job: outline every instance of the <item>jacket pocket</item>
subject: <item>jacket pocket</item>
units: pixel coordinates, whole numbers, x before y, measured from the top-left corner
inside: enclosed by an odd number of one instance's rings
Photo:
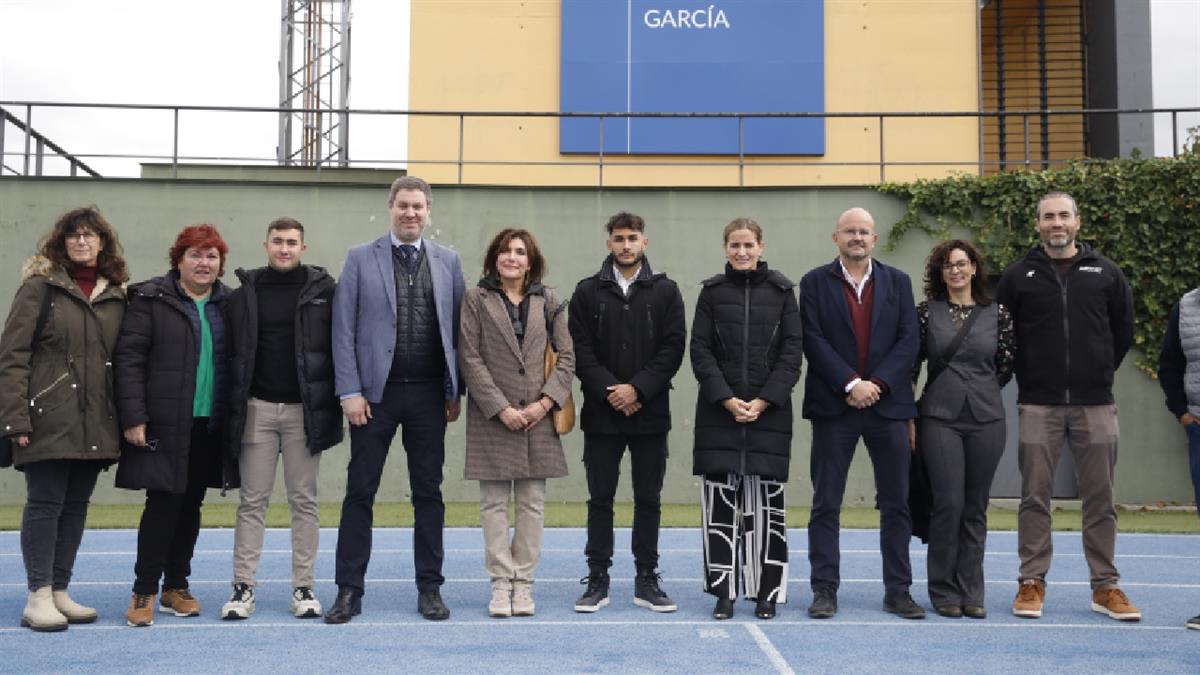
[[[78,386],[70,370],[61,370],[46,380],[46,384],[35,389],[29,399],[30,411],[31,415],[35,417],[42,417],[76,397]]]

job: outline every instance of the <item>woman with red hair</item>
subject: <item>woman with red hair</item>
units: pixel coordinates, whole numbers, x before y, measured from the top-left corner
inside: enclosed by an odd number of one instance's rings
[[[207,487],[226,488],[236,475],[223,465],[220,441],[227,397],[225,361],[225,326],[221,315],[228,289],[219,281],[229,249],[214,225],[185,226],[169,252],[170,272],[132,286],[114,357],[118,414],[126,445],[119,462],[115,485],[148,492],[139,527],[135,580],[126,622],[131,626],[152,626],[155,600],[162,579],[161,611],[181,616],[197,616],[201,606],[188,590],[191,561],[200,527],[200,510]]]

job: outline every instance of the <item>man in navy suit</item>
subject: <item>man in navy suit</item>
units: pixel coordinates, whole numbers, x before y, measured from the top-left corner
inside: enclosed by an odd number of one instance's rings
[[[910,278],[903,272],[871,258],[877,239],[872,216],[863,208],[850,208],[839,217],[832,238],[839,251],[838,259],[809,271],[800,282],[804,351],[809,363],[802,414],[812,423],[811,475],[814,493],[808,532],[813,602],[808,611],[813,618],[830,618],[836,613],[839,577],[839,517],[848,471],[860,437],[865,443],[873,465],[881,525],[880,541],[885,589],[884,610],[912,620],[926,616],[910,595],[911,569],[908,550],[912,527],[907,503],[910,461],[906,421],[916,416],[910,375],[919,350],[919,331]]]
[[[336,552],[337,598],[325,617],[326,623],[345,623],[359,613],[371,548],[374,500],[395,430],[401,426],[414,510],[414,552],[419,613],[428,620],[445,620],[450,614],[439,593],[442,583],[444,506],[441,490],[446,425],[459,417],[461,391],[456,352],[460,307],[465,287],[459,254],[421,236],[430,221],[431,197],[429,184],[417,177],[403,176],[392,183],[388,201],[391,231],[382,237],[349,249],[333,302],[333,351],[337,393],[350,426],[351,450]]]

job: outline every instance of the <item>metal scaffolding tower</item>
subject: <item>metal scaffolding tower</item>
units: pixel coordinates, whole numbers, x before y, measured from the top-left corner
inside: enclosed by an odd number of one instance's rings
[[[349,122],[347,113],[349,86],[351,1],[347,0],[282,0],[282,13],[279,69],[280,107],[288,111],[280,113],[277,159],[281,165],[349,166],[348,140]]]

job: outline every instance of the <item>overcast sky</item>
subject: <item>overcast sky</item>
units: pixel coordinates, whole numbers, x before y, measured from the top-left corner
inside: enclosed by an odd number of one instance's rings
[[[280,0],[0,0],[0,100],[277,107],[279,94]],[[408,101],[409,0],[352,0],[351,108],[403,110]],[[34,109],[33,127],[70,152],[84,154],[172,154],[172,116],[170,112],[57,110]],[[180,118],[180,154],[272,158],[277,144],[278,117],[268,113],[182,113]],[[351,160],[397,160],[405,157],[407,124],[403,117],[368,117],[351,119]],[[105,175],[137,175],[136,161],[86,160]],[[11,125],[6,130],[6,153],[24,146]],[[63,166],[47,166],[47,173],[62,173]],[[6,154],[5,163],[11,165],[15,158]],[[24,110],[10,111],[23,119]]]

